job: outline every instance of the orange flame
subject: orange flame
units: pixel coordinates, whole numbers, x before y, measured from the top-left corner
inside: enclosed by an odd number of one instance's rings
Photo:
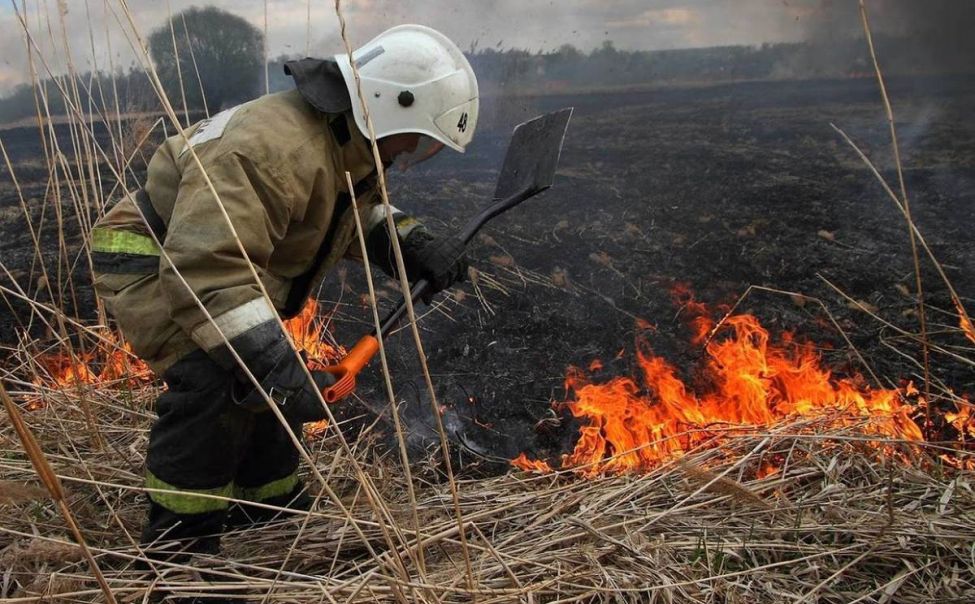
[[[294,317],[284,322],[285,327],[299,351],[303,351],[307,354],[309,367],[313,369],[319,369],[344,357],[345,351],[341,346],[334,346],[325,340],[328,322],[327,318],[319,313],[319,306],[317,300],[311,299],[306,304],[300,313]]]
[[[539,473],[551,473],[553,470],[549,464],[543,460],[530,460],[525,453],[521,453],[519,456],[511,461],[512,465],[524,471]]]
[[[957,299],[954,301],[959,317],[960,327],[964,335],[973,343],[975,343],[975,328],[965,309]]]
[[[58,353],[50,355],[39,357],[38,362],[46,374],[46,379],[35,380],[40,385],[49,385],[60,387],[75,386],[81,384],[91,384],[97,382],[98,374],[91,369],[89,365],[94,355],[90,353],[83,355],[76,362],[69,353]]]
[[[122,382],[128,386],[151,381],[152,373],[148,366],[134,355],[128,342],[120,344],[120,339],[110,332],[95,350],[82,353],[61,352],[37,357],[37,361],[44,370],[45,377],[34,381],[39,385],[60,388],[82,384],[91,385],[107,383]]]
[[[82,386],[134,387],[149,382],[153,379],[153,374],[146,364],[134,356],[128,343],[120,343],[120,337],[108,331],[95,349],[82,352],[60,352],[38,356],[36,360],[42,371],[31,380],[38,387],[60,390]],[[28,409],[36,410],[44,406],[43,396],[36,396],[27,401]]]
[[[309,370],[318,370],[341,359],[345,354],[345,349],[340,346],[335,346],[325,341],[328,333],[328,319],[319,312],[318,300],[310,299],[298,315],[284,322],[285,327],[292,339],[297,349],[306,353]],[[327,420],[305,424],[304,431],[309,438],[314,438],[323,436],[328,426]]]
[[[151,382],[154,376],[148,365],[134,355],[128,342],[120,344],[121,339],[109,331],[95,350],[82,353],[59,352],[36,357],[44,374],[34,380],[36,385],[56,389],[86,385],[111,388],[121,386],[130,387]],[[341,357],[344,353],[343,348],[333,346],[325,341],[327,322],[319,313],[317,301],[310,299],[300,314],[284,323],[296,346],[307,353],[309,366],[316,370]],[[40,408],[44,403],[38,398],[29,402],[31,408]]]
[[[975,415],[972,410],[972,403],[966,400],[962,405],[960,405],[955,413],[949,412],[945,414],[945,418],[958,432],[963,438],[975,439]]]
[[[812,344],[797,343],[790,333],[774,341],[753,315],[728,315],[716,326],[703,305],[694,301],[686,290],[677,290],[674,298],[688,315],[696,343],[707,341],[698,392],[693,391],[680,377],[675,367],[651,351],[645,336],[637,342],[638,377],[616,377],[604,383],[592,383],[584,370],[570,366],[565,383],[571,398],[561,404],[583,423],[574,449],[562,457],[561,467],[574,468],[586,477],[607,472],[647,471],[700,447],[714,447],[733,434],[795,418],[822,418],[834,427],[859,426],[867,433],[909,441],[923,441],[922,431],[911,417],[924,402],[911,385],[912,392],[870,388],[859,377],[837,378],[824,364]],[[947,418],[963,434],[975,432],[970,411],[967,407]],[[511,463],[520,468],[542,471],[538,463],[523,455]],[[774,473],[775,467],[762,468],[762,476]]]

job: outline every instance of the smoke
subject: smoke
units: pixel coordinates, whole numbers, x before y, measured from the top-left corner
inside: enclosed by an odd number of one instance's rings
[[[898,136],[902,157],[907,165],[913,165],[915,157],[923,158],[927,167],[937,166],[930,180],[914,194],[953,196],[970,184],[966,171],[958,169],[957,157],[931,151],[933,141],[944,140],[952,124],[963,123],[969,111],[970,97],[968,93],[958,95],[956,84],[967,81],[975,67],[975,2],[968,0],[866,0],[867,15],[881,69],[885,75],[898,77],[889,79],[887,84],[900,87],[892,92],[898,124]],[[817,8],[805,18],[805,40],[810,45],[800,56],[805,65],[791,65],[798,74],[802,70],[828,76],[860,75],[872,76],[874,69],[865,38],[858,0],[819,0]],[[885,138],[884,128],[879,130],[881,138]]]
[[[561,0],[557,2],[526,2],[522,0],[458,0],[446,4],[419,0],[357,0],[343,3],[353,42],[360,45],[387,27],[406,22],[419,22],[439,29],[465,49],[526,49],[534,53],[571,44],[586,53],[610,40],[617,49],[635,51],[807,41],[814,48],[803,56],[770,60],[779,70],[771,76],[847,75],[852,71],[870,71],[856,0],[739,0],[719,2],[712,0]],[[968,70],[975,47],[975,0],[866,0],[885,71],[892,73],[953,72]],[[266,6],[269,56],[325,56],[342,51],[332,2],[293,0],[175,0],[165,3],[149,0],[129,0],[140,31],[146,33],[164,23],[170,10],[175,13],[194,4],[214,5],[231,11],[263,30]],[[136,58],[111,10],[112,3],[63,3],[68,10],[64,24],[77,70],[127,69]],[[22,29],[11,6],[0,2],[0,96],[30,79]],[[55,33],[60,31],[59,14],[47,3],[28,3],[25,17],[46,60],[56,73],[63,73],[66,65],[60,35],[50,36],[45,23],[51,19]]]
[[[972,33],[975,22],[975,2],[954,0],[872,0],[866,2],[870,26],[882,58],[885,71],[904,73],[938,73],[968,71],[972,69],[972,58],[975,54],[975,37]],[[863,31],[858,2],[851,0],[821,0],[805,17],[805,39],[820,53],[819,62],[859,60],[864,63],[866,50],[863,40]]]

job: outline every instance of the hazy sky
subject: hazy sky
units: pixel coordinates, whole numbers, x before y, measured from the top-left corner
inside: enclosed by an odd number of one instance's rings
[[[482,48],[497,46],[548,50],[569,42],[586,51],[611,38],[620,49],[655,49],[799,40],[822,12],[830,9],[833,0],[368,0],[347,0],[343,3],[354,43],[361,43],[389,26],[406,22],[422,23],[443,31],[465,49],[477,41]],[[116,65],[129,66],[134,56],[117,19],[124,19],[121,7],[123,0],[16,0],[19,7],[26,3],[29,28],[49,63],[60,70],[65,64],[62,22],[76,68],[80,71],[108,66],[109,45]],[[127,4],[142,35],[165,22],[168,8],[175,12],[193,5],[212,4],[238,14],[263,30],[266,5],[268,12],[268,38],[271,57],[283,54],[331,54],[339,50],[337,21],[331,0],[215,0],[211,2],[184,0],[127,0]],[[0,95],[28,79],[23,29],[9,2],[0,2]]]

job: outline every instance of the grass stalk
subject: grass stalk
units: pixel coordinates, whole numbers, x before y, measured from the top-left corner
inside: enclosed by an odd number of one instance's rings
[[[378,343],[383,378],[395,430],[401,463],[404,472],[417,545],[421,542],[422,538],[417,510],[417,505],[410,460],[407,450],[405,437],[393,386],[385,348],[384,336],[381,332],[381,323],[375,291],[370,262],[363,229],[351,174],[347,171],[345,176],[353,207],[359,245],[366,277],[376,336]],[[420,579],[425,582],[425,558],[423,548],[416,548],[417,567]]]
[[[193,48],[192,40],[189,34],[185,16],[185,13],[181,13],[181,18],[183,26],[184,35],[186,39],[189,52],[194,71],[198,84],[201,96],[201,100],[206,118],[210,118],[209,108],[207,104],[205,91],[195,56],[195,52]]]
[[[900,193],[900,198],[908,228],[911,252],[914,268],[915,284],[917,295],[916,309],[919,321],[924,377],[924,395],[926,400],[930,400],[931,391],[930,378],[930,354],[921,266],[916,237],[914,231],[909,198],[905,182],[895,121],[884,78],[875,49],[866,6],[863,0],[859,0],[859,12],[874,69],[880,89],[890,134]],[[930,405],[926,409],[925,423],[927,428],[931,427]]]
[[[181,68],[181,61],[173,24],[173,17],[170,0],[166,0],[167,16],[167,23],[171,36],[171,40],[174,56],[174,60],[177,72],[177,80],[179,84],[183,111],[185,121],[183,126],[188,128],[191,124],[189,114]],[[187,41],[189,45],[189,39],[187,35]]]
[[[410,292],[410,287],[390,204],[383,165],[379,152],[376,135],[361,84],[361,79],[353,55],[353,49],[348,37],[347,26],[341,7],[341,0],[335,0],[334,7],[340,26],[340,33],[356,83],[356,93],[364,115],[378,177],[386,224],[396,264],[401,289],[404,299],[414,341],[430,398],[431,411],[436,423],[446,473],[450,487],[454,514],[458,525],[461,548],[463,554],[468,588],[474,601],[476,585],[467,544],[462,511],[460,507],[458,490],[452,467],[449,447],[437,398],[424,351]]]
[[[265,94],[270,94],[269,83],[269,55],[268,28],[268,0],[263,0],[263,42],[262,47],[264,74]]]
[[[67,503],[64,490],[31,431],[25,424],[17,407],[9,396],[4,385],[0,381],[0,397],[9,419],[37,475],[54,501],[88,562],[89,567],[109,604],[116,604],[116,600],[91,552],[88,548],[84,537]]]

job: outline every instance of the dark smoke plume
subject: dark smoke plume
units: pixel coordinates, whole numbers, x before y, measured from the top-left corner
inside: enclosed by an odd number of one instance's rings
[[[870,0],[866,3],[870,24],[885,71],[892,73],[947,73],[972,71],[975,57],[975,2],[968,0]],[[854,67],[867,67],[867,53],[864,43],[858,2],[854,0],[822,0],[813,12],[805,19],[812,56],[804,57],[820,72],[830,72],[852,63]]]

